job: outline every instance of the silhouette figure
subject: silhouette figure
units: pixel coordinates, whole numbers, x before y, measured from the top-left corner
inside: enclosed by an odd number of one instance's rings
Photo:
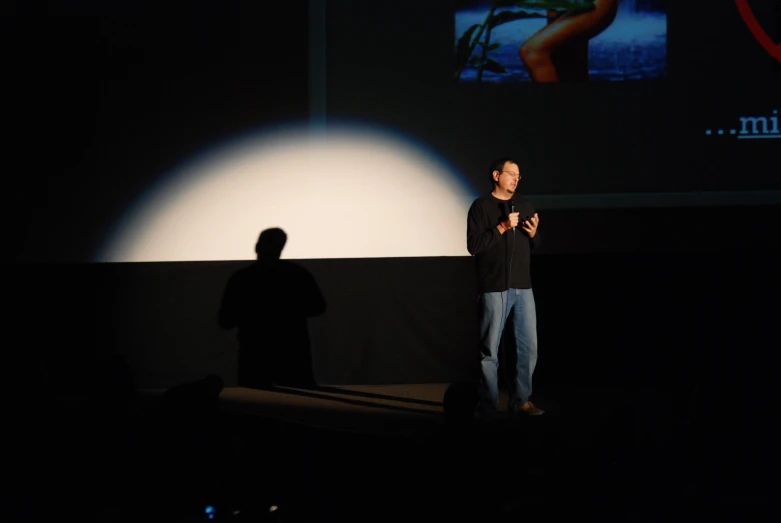
[[[274,385],[301,386],[315,386],[309,335],[307,323],[308,318],[322,314],[326,309],[326,302],[312,275],[300,266],[280,259],[287,237],[286,233],[277,227],[261,232],[256,245],[257,261],[233,274],[226,285],[219,312],[219,325],[226,331],[236,327],[239,344],[238,369],[239,386],[266,390]]]

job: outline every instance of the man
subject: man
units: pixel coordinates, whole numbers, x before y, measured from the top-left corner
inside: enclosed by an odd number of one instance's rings
[[[239,386],[267,390],[275,385],[300,386],[315,386],[309,334],[307,324],[308,318],[322,314],[326,311],[326,302],[312,275],[303,268],[291,262],[280,259],[288,235],[278,227],[262,231],[255,248],[258,261],[233,273],[226,286],[218,315],[219,325],[226,330],[236,327],[239,342],[238,377]]]
[[[490,415],[498,410],[498,350],[507,320],[512,314],[517,352],[517,378],[510,394],[510,411],[520,414],[537,415],[544,413],[530,401],[532,390],[532,377],[537,359],[536,308],[531,284],[530,269],[531,250],[538,246],[540,240],[538,232],[539,218],[532,205],[515,193],[521,177],[518,164],[510,158],[499,158],[490,165],[493,191],[476,199],[469,209],[467,223],[467,249],[476,260],[480,330],[481,373],[479,383],[479,414]]]

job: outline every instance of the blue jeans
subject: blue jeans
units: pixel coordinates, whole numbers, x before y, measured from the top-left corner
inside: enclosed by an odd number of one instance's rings
[[[478,302],[480,316],[481,354],[481,374],[479,382],[480,409],[489,412],[498,410],[498,352],[505,325],[512,313],[517,351],[517,364],[515,386],[510,392],[510,403],[511,409],[528,401],[532,392],[532,376],[536,365],[538,352],[536,308],[532,289],[511,289],[503,292],[490,292],[479,295]]]

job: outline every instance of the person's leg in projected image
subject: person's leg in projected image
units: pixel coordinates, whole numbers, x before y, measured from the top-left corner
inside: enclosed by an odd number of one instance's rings
[[[568,75],[564,72],[568,47],[577,54],[585,49],[585,57],[581,56],[582,60],[587,60],[587,47],[588,41],[601,33],[614,22],[618,8],[618,0],[596,0],[594,4],[595,8],[589,11],[570,11],[555,15],[551,22],[527,39],[519,48],[519,55],[534,82],[555,82],[566,80]]]

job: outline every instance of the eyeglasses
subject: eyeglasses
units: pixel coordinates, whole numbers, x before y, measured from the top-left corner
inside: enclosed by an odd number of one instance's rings
[[[519,173],[514,172],[510,171],[502,171],[500,172],[510,174],[512,175],[520,180],[521,178],[521,174]]]

